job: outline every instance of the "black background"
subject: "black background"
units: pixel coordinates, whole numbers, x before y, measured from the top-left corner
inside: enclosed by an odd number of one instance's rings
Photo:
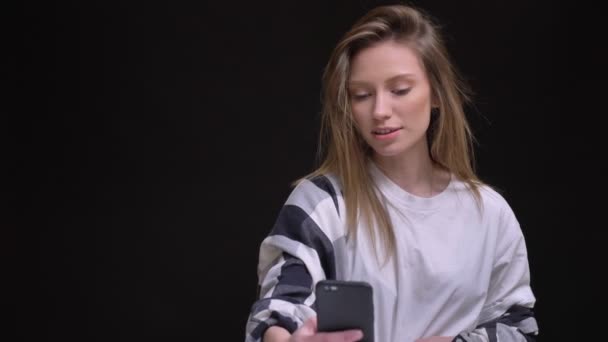
[[[18,340],[130,341],[135,340],[200,340],[243,341],[245,321],[256,294],[257,250],[290,190],[290,182],[312,170],[316,152],[321,73],[332,47],[353,22],[371,7],[390,1],[339,1],[215,2],[193,1],[125,3],[100,2],[21,3],[18,20],[3,21],[7,75],[14,75],[4,101],[8,127],[9,185],[16,185],[7,202],[10,211],[4,255],[15,271]],[[453,59],[475,90],[475,106],[467,109],[476,137],[477,170],[481,178],[501,189],[518,216],[528,243],[533,288],[538,298],[536,312],[541,330],[540,341],[578,340],[584,334],[598,335],[587,310],[599,302],[600,285],[594,279],[604,267],[600,218],[605,200],[595,199],[605,181],[602,125],[604,94],[600,74],[601,22],[592,18],[597,11],[577,3],[522,1],[415,1],[442,22]],[[15,19],[9,10],[2,17]]]

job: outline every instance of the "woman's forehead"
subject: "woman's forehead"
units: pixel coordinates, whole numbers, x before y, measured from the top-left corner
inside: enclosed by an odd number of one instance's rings
[[[357,84],[394,81],[395,80],[414,80],[425,76],[419,57],[416,51],[403,43],[392,41],[386,41],[361,50],[352,59],[349,83],[353,84]]]

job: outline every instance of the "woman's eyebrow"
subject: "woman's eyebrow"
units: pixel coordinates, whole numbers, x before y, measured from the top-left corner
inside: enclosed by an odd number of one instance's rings
[[[391,77],[385,81],[385,83],[389,83],[402,78],[407,79],[414,79],[415,75],[411,73],[401,73]],[[363,80],[352,79],[347,83],[350,85],[366,85],[370,83],[370,82]]]

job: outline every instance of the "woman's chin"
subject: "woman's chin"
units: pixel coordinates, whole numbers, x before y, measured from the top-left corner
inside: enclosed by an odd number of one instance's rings
[[[385,147],[381,148],[374,148],[374,152],[377,157],[384,158],[389,158],[394,157],[402,153],[403,151],[404,150],[392,147]]]

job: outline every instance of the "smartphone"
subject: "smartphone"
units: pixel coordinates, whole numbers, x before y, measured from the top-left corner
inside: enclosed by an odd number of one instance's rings
[[[316,296],[315,307],[317,314],[317,330],[324,332],[340,331],[351,329],[361,329],[364,335],[362,342],[374,342],[374,319],[373,288],[369,283],[362,281],[322,280],[317,283],[315,287],[315,292]]]

